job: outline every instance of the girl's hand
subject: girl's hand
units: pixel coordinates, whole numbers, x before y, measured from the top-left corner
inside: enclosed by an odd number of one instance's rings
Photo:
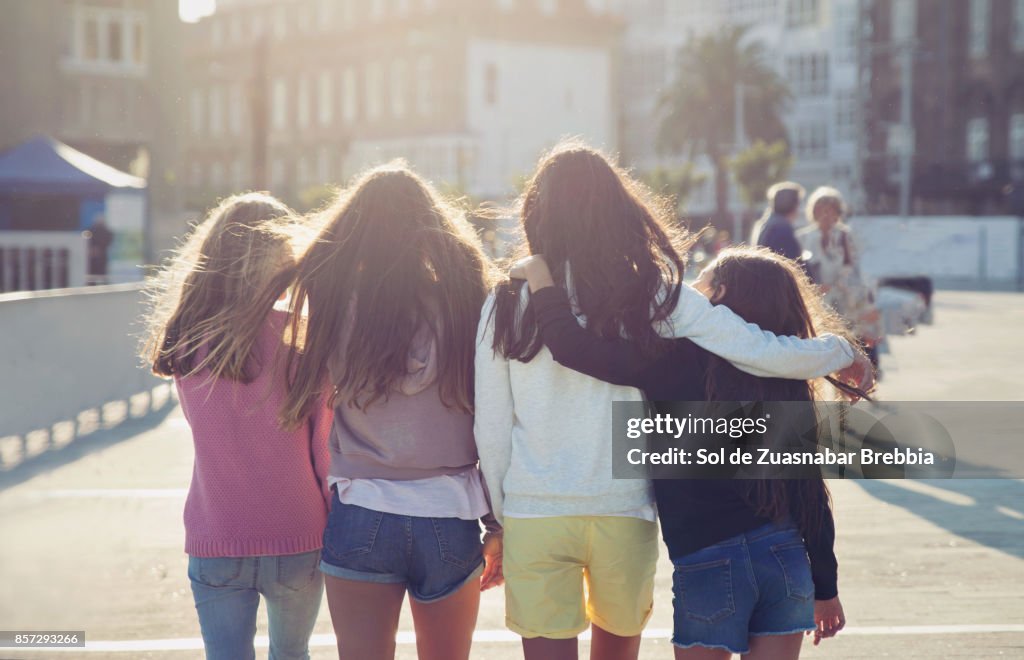
[[[814,632],[814,645],[818,645],[822,639],[833,637],[845,626],[846,620],[840,600],[838,596],[829,600],[815,600],[814,615],[816,626]],[[806,633],[811,635],[811,630]]]
[[[549,269],[542,255],[533,255],[520,260],[513,265],[510,272],[511,279],[524,279],[528,281],[531,292],[554,285],[553,279]]]
[[[504,583],[502,568],[503,546],[503,535],[499,533],[487,533],[484,538],[483,547],[483,554],[485,562],[485,567],[481,577],[480,590],[485,591],[491,588],[499,586]]]
[[[849,366],[837,373],[836,377],[839,381],[853,386],[864,392],[870,393],[873,388],[875,383],[874,376],[874,367],[866,355],[857,350],[857,354],[853,363]],[[855,402],[855,398],[849,397],[848,398]]]

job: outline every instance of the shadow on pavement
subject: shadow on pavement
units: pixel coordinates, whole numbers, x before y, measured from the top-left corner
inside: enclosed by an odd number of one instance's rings
[[[963,538],[1018,558],[1024,558],[1024,481],[1013,479],[881,480],[856,480],[858,485],[875,498],[906,510]]]
[[[58,468],[159,426],[177,406],[176,401],[172,398],[168,397],[159,408],[151,409],[142,416],[128,416],[114,426],[94,430],[86,434],[76,434],[73,440],[62,446],[44,451],[28,458],[8,469],[0,471],[0,491],[16,486],[36,476]]]

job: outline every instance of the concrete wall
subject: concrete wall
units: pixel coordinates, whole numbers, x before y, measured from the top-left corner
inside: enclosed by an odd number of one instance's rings
[[[849,221],[862,251],[862,269],[871,276],[924,274],[930,276],[939,284],[954,283],[993,285],[1016,289],[1024,277],[1021,271],[1024,236],[1024,220],[1009,216],[987,217],[955,216],[919,216],[903,219],[897,216],[868,216],[853,218]]]
[[[153,388],[161,381],[142,368],[135,354],[143,309],[143,297],[140,283],[86,288],[4,294],[0,296],[0,437],[25,434],[31,431],[48,428],[58,422],[75,419],[79,413]]]

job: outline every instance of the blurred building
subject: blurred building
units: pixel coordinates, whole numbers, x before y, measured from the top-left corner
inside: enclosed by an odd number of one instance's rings
[[[619,0],[614,7],[629,23],[623,47],[622,99],[623,103],[623,158],[642,170],[674,161],[658,152],[657,135],[659,121],[658,100],[674,77],[679,51],[691,37],[719,30],[728,25],[750,25],[750,38],[762,41],[768,62],[788,84],[794,98],[783,118],[795,160],[790,177],[809,187],[825,184],[835,185],[849,194],[858,188],[856,123],[859,19],[857,0],[634,0]],[[710,179],[690,199],[689,208],[696,213],[712,210],[714,203],[713,183]],[[743,207],[733,186],[731,208]]]
[[[893,213],[897,209],[901,183],[900,155],[905,147],[912,156],[910,163],[910,212],[923,214],[1024,212],[1019,198],[1024,191],[1024,2],[1017,0],[874,0],[870,10],[872,24],[870,105],[868,114],[869,144],[865,183],[872,211]],[[903,85],[909,85],[911,130],[901,124]]]
[[[599,0],[220,0],[216,13],[191,26],[187,62],[187,181],[193,206],[203,206],[216,196],[248,188],[264,188],[301,206],[314,203],[324,184],[338,184],[365,166],[402,156],[431,180],[482,198],[502,197],[512,191],[517,179],[531,171],[541,151],[566,135],[581,135],[594,144],[614,149],[617,141],[614,94],[615,50],[621,23],[603,12]]]
[[[177,205],[177,177],[179,24],[177,3],[160,0],[0,0],[0,80],[5,91],[0,109],[0,150],[12,147],[40,134],[50,136],[114,167],[148,179],[151,241],[161,245],[165,218],[173,218]]]

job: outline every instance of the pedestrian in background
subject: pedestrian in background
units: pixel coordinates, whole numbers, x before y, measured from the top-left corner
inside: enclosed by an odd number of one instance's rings
[[[751,244],[765,247],[789,259],[799,260],[802,252],[800,245],[796,238],[794,224],[798,216],[799,207],[805,193],[804,188],[796,183],[787,181],[774,184],[767,190],[767,197],[770,204],[761,220],[756,223],[752,233]]]
[[[874,303],[874,292],[865,280],[860,269],[860,251],[848,224],[844,222],[846,206],[841,193],[835,188],[823,186],[816,189],[807,200],[806,213],[810,224],[796,233],[802,249],[807,256],[807,269],[823,293],[826,300],[848,324],[851,330],[863,346],[876,369],[878,365],[878,347],[884,336],[880,313]]]
[[[114,234],[106,225],[104,217],[101,215],[96,217],[89,230],[86,231],[89,284],[92,285],[109,283],[108,273],[109,251],[114,239]]]

